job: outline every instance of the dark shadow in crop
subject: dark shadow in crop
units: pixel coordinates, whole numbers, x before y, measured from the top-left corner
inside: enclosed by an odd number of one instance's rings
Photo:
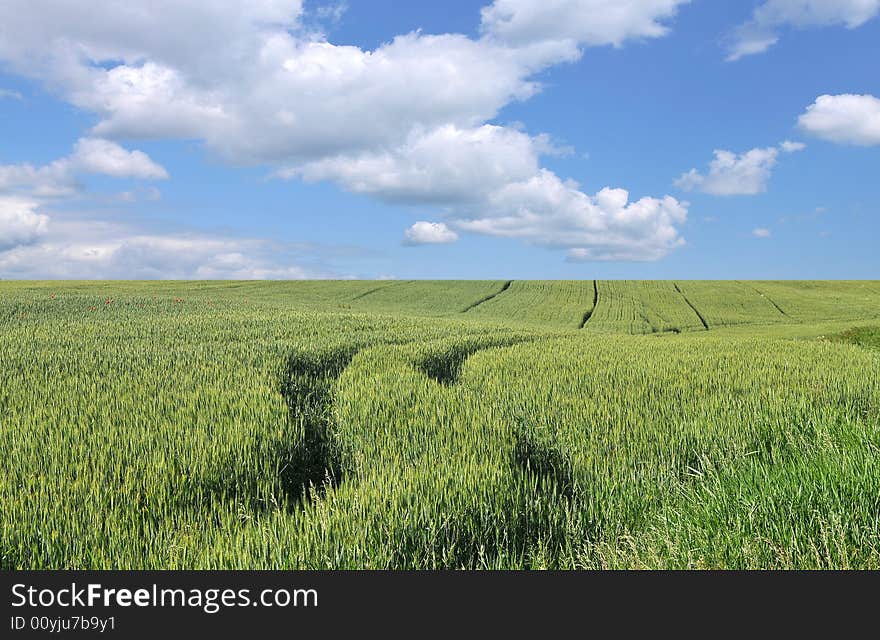
[[[532,566],[534,550],[544,549],[543,561],[551,568],[561,565],[561,558],[570,556],[573,531],[586,530],[582,515],[575,507],[573,472],[570,458],[549,435],[521,420],[516,426],[510,464],[503,476],[449,477],[452,492],[460,498],[446,504],[443,512],[420,520],[415,518],[394,531],[395,543],[391,566],[409,569],[441,568],[454,569],[489,568],[503,566]]]
[[[561,446],[546,429],[537,427],[521,418],[515,426],[513,456],[515,465],[525,474],[538,480],[537,486],[552,490],[567,498],[572,496],[574,485],[571,459]]]
[[[415,364],[430,378],[443,385],[451,385],[458,382],[462,368],[467,359],[476,353],[486,349],[509,346],[533,340],[533,338],[518,336],[508,336],[503,338],[479,339],[472,339],[453,344],[444,349],[429,354]]]
[[[291,511],[300,507],[304,500],[311,500],[324,494],[328,488],[342,481],[342,459],[334,438],[332,404],[334,383],[359,349],[350,347],[318,353],[296,352],[289,356],[281,376],[280,389],[288,408],[287,428],[277,431],[260,429],[243,454],[248,460],[256,456],[261,462],[261,470],[256,470],[233,454],[225,460],[213,465],[203,474],[190,478],[188,489],[178,492],[183,497],[181,506],[188,506],[203,510],[205,504],[216,502],[235,505],[254,514],[276,509]]]
[[[458,381],[463,364],[470,356],[486,347],[476,344],[463,344],[454,346],[448,350],[428,356],[421,363],[421,368],[427,376],[444,385],[451,385]]]
[[[869,348],[880,349],[880,327],[864,326],[850,329],[838,335],[831,337],[832,341],[845,342],[859,346]]]
[[[293,442],[277,442],[274,454],[278,463],[280,488],[283,497],[288,504],[296,504],[305,497],[324,494],[328,486],[337,485],[342,479],[342,461],[333,434],[332,392],[334,383],[348,365],[357,351],[353,346],[323,353],[294,353],[289,357],[282,380],[281,392],[287,402],[291,421],[300,425],[301,438]]]

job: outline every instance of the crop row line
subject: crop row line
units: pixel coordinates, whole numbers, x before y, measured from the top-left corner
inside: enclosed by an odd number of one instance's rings
[[[593,291],[594,291],[592,308],[585,313],[580,325],[579,328],[583,329],[592,317],[596,310],[598,303],[598,281],[594,279],[593,282]]]
[[[707,332],[710,328],[708,323],[704,317],[697,308],[687,297],[681,290],[678,284],[674,282],[674,287],[676,291],[680,294],[686,303],[687,303],[697,316]]]
[[[500,290],[485,297],[471,304],[464,309],[461,313],[466,313],[470,311],[478,306],[495,298],[509,289],[513,282],[512,280],[507,280]]]

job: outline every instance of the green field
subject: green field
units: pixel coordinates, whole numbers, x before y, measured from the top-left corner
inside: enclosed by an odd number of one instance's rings
[[[880,568],[880,282],[596,281],[101,282],[0,282],[0,568]]]

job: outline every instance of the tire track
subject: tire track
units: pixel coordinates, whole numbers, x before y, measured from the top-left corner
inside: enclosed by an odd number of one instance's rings
[[[744,285],[748,286],[761,296],[763,298],[776,308],[779,313],[786,317],[790,317],[775,301],[768,296],[752,285]],[[745,284],[740,281],[736,281],[741,285]]]
[[[299,507],[318,496],[324,495],[329,488],[336,486],[344,480],[344,462],[334,434],[335,426],[331,409],[334,398],[333,387],[340,376],[364,345],[350,345],[318,353],[296,351],[288,355],[281,381],[280,392],[288,407],[288,418],[292,423],[301,425],[302,433],[298,439],[277,441],[272,448],[279,470],[279,480],[282,499],[278,501],[290,508]]]
[[[594,295],[593,298],[593,305],[591,309],[585,313],[583,318],[580,324],[579,329],[583,329],[592,317],[597,307],[598,303],[598,281],[594,279],[593,282]]]
[[[681,295],[684,300],[690,307],[698,317],[707,332],[710,330],[709,325],[703,315],[699,311],[693,303],[684,295],[677,283],[673,283],[675,290]]]
[[[416,340],[379,340],[375,342],[345,345],[321,352],[294,351],[288,355],[280,381],[279,391],[288,407],[288,421],[302,425],[302,436],[297,440],[270,441],[266,444],[279,468],[279,502],[289,509],[299,507],[305,502],[325,494],[328,489],[335,487],[345,480],[345,461],[336,439],[336,427],[332,406],[335,401],[335,384],[357,355],[366,349],[414,344]]]
[[[466,313],[470,311],[478,306],[495,298],[509,289],[513,281],[509,280],[502,286],[500,290],[481,299],[471,304],[461,311],[461,313]]]
[[[427,354],[415,363],[418,369],[434,381],[446,386],[457,384],[464,364],[474,355],[486,350],[503,348],[525,343],[530,343],[540,339],[536,336],[515,336],[500,337],[486,341],[480,340],[472,341],[466,340],[449,346],[436,352]]]
[[[405,284],[409,281],[399,281],[397,282],[388,283],[368,290],[358,295],[351,299],[350,302],[354,302],[370,295],[374,293],[391,287],[397,285]]]

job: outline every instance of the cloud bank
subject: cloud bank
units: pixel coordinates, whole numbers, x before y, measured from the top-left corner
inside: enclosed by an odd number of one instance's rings
[[[79,188],[77,176],[84,174],[99,174],[117,178],[128,178],[144,180],[164,180],[170,176],[165,169],[150,159],[148,155],[138,150],[130,151],[111,141],[95,138],[82,138],[77,141],[71,154],[38,168],[26,163],[14,165],[0,165],[0,194],[7,192],[23,192],[37,198],[53,198],[69,196],[77,192]]]
[[[0,196],[0,273],[9,278],[26,279],[44,279],[65,278],[92,279],[291,279],[339,277],[338,273],[321,266],[321,248],[286,244],[258,238],[236,238],[214,233],[184,230],[164,231],[146,230],[136,225],[76,214],[57,212],[41,213],[36,202]]]
[[[515,238],[552,248],[571,249],[585,259],[658,259],[682,243],[677,227],[685,221],[687,205],[668,196],[620,202],[625,190],[607,188],[592,196],[541,166],[540,157],[555,152],[545,137],[490,123],[505,105],[530,98],[542,89],[535,75],[550,66],[579,59],[585,47],[625,44],[664,36],[683,0],[497,0],[483,9],[478,39],[458,34],[405,33],[371,50],[334,44],[305,26],[303,7],[299,0],[228,1],[182,0],[160,2],[95,0],[87,14],[74,5],[43,0],[8,0],[0,5],[0,59],[14,72],[38,80],[68,102],[95,115],[98,121],[75,152],[79,171],[160,179],[164,171],[142,154],[109,147],[116,140],[172,139],[200,141],[209,152],[232,164],[268,166],[277,177],[334,182],[346,189],[388,202],[438,208],[450,230]],[[35,185],[33,191],[69,188],[74,169],[9,167],[7,181]]]

